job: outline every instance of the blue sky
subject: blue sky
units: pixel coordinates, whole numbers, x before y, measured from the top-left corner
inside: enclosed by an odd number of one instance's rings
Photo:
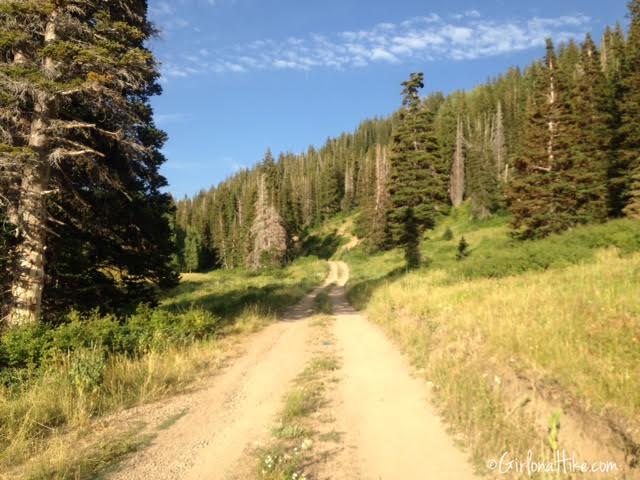
[[[163,33],[150,45],[162,63],[164,94],[153,100],[158,125],[170,135],[164,151],[169,161],[162,167],[173,194],[178,198],[215,185],[231,174],[260,160],[268,146],[276,154],[282,151],[301,152],[310,145],[321,145],[327,137],[353,130],[363,119],[390,114],[400,105],[399,84],[413,71],[425,71],[426,92],[469,89],[513,65],[523,66],[544,54],[544,38],[550,36],[558,41],[592,32],[598,39],[606,25],[625,20],[626,4],[625,0],[538,0],[534,2],[514,0],[452,0],[446,1],[390,0],[150,0],[150,16]]]

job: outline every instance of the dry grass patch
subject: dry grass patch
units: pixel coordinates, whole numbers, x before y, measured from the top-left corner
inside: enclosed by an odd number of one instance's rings
[[[70,345],[51,354],[37,350],[38,363],[31,367],[13,367],[17,379],[0,386],[0,472],[10,472],[10,478],[95,478],[108,462],[116,461],[132,449],[144,444],[145,438],[118,432],[107,438],[93,431],[98,419],[122,409],[151,402],[187,389],[198,379],[220,367],[234,353],[240,337],[258,330],[276,319],[276,312],[297,301],[325,276],[326,262],[305,258],[282,271],[264,272],[215,272],[187,279],[157,310],[145,309],[133,326],[124,323],[128,330],[114,319],[95,318],[90,325],[79,319],[61,327],[66,336],[42,329],[49,339],[41,340],[36,331],[12,336],[10,354],[27,352],[36,342],[60,337]],[[108,327],[106,338],[116,345],[125,334],[145,346],[118,350],[111,344],[82,345],[83,336],[93,333],[93,324]],[[203,330],[199,336],[193,332],[198,329]]]
[[[519,410],[510,408],[503,394],[503,379],[493,374],[502,368],[553,385],[569,398],[574,399],[584,411],[617,420],[618,426],[632,428],[640,415],[640,255],[621,258],[615,249],[599,252],[595,262],[542,273],[530,273],[508,278],[472,280],[449,284],[443,271],[426,271],[410,274],[383,284],[373,293],[366,310],[370,318],[386,327],[409,353],[416,364],[423,368],[436,389],[445,414],[458,428],[466,433],[479,461],[483,461],[506,450],[524,452],[529,448],[552,448],[546,441],[541,446],[531,421],[519,417]],[[563,446],[563,428],[559,432],[559,445]]]

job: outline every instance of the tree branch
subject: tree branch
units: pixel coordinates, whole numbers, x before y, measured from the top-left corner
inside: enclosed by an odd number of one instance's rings
[[[551,172],[552,171],[552,167],[544,167],[536,165],[531,166],[531,168],[535,170],[547,172]]]
[[[97,156],[101,158],[105,158],[104,154],[88,147],[80,150],[69,150],[62,148],[57,148],[50,154],[49,159],[57,163],[60,158],[67,157],[76,157],[80,156],[93,155]]]

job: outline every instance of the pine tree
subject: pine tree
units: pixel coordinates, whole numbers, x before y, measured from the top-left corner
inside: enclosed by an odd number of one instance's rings
[[[622,137],[620,128],[622,123],[621,110],[623,92],[622,79],[622,72],[625,55],[625,36],[622,26],[618,23],[614,29],[607,27],[602,42],[602,64],[607,83],[606,110],[609,114],[611,137],[608,150],[608,169],[607,173],[608,181],[608,215],[614,217],[622,217],[625,204],[625,193],[628,177],[624,156],[619,154]]]
[[[629,4],[630,27],[625,51],[625,55],[622,67],[622,96],[620,108],[621,118],[619,131],[620,137],[620,148],[619,152],[627,177],[622,196],[625,205],[624,210],[625,215],[634,218],[640,218],[640,0],[632,0]]]
[[[184,258],[183,271],[188,272],[196,272],[200,270],[203,250],[202,245],[202,240],[196,229],[192,227],[187,230],[184,242]]]
[[[454,159],[458,132],[457,128],[459,120],[465,117],[467,107],[466,103],[467,97],[465,92],[460,91],[453,93],[447,97],[438,109],[434,122],[434,126],[435,134],[438,140],[438,144],[440,151],[440,158],[447,161],[447,171],[450,172],[454,169],[452,164]]]
[[[385,247],[389,241],[388,222],[387,216],[389,205],[389,196],[388,187],[390,171],[390,167],[387,154],[387,149],[378,144],[375,147],[375,192],[373,204],[373,209],[369,214],[370,228],[369,236],[373,246],[377,249],[381,249]]]
[[[533,83],[527,103],[527,126],[524,133],[522,156],[515,161],[515,175],[509,186],[509,207],[513,217],[514,235],[520,238],[537,238],[566,229],[576,221],[572,213],[566,209],[566,203],[575,193],[575,187],[562,171],[570,164],[568,146],[570,142],[570,115],[568,99],[569,86],[564,75],[568,70],[560,69],[552,41],[547,40],[547,52],[544,65],[535,66],[531,72]]]
[[[406,210],[410,208],[420,231],[433,227],[437,215],[444,212],[448,203],[445,168],[438,154],[439,150],[433,127],[435,113],[431,109],[423,108],[418,91],[424,87],[422,73],[413,73],[408,81],[403,82],[403,109],[400,115],[400,121],[393,135],[391,149],[389,191],[390,195],[389,224],[392,242],[398,245],[405,229],[404,222],[407,216]]]
[[[166,183],[157,171],[163,159],[159,151],[166,137],[154,127],[148,98],[159,92],[157,66],[145,43],[155,31],[146,19],[146,2],[142,0],[118,0],[110,2],[95,2],[88,0],[47,1],[39,0],[4,0],[0,6],[0,137],[0,169],[9,180],[3,192],[9,201],[8,209],[19,233],[19,242],[13,254],[12,302],[7,317],[10,324],[34,322],[40,315],[46,277],[54,281],[60,269],[69,271],[67,278],[78,277],[71,260],[89,247],[102,257],[85,273],[122,292],[149,288],[149,279],[160,283],[172,276],[166,267],[170,261],[168,216],[171,199],[158,191]],[[117,261],[131,262],[121,266],[123,277],[107,276],[103,273]],[[56,240],[57,230],[68,235],[78,234],[82,237],[68,246]],[[116,215],[122,212],[133,212],[151,215],[149,219],[127,217],[120,219]],[[104,219],[103,202],[114,204],[113,214]],[[136,252],[118,260],[114,254],[118,252]],[[49,273],[45,276],[46,259],[51,259]],[[145,261],[167,263],[151,265]],[[101,241],[106,248],[96,248]]]
[[[587,35],[581,52],[580,62],[574,76],[571,103],[571,114],[572,140],[569,150],[571,158],[564,175],[567,181],[575,185],[571,195],[563,206],[572,216],[572,223],[586,223],[596,221],[604,221],[607,215],[607,184],[608,152],[611,135],[609,128],[610,121],[606,113],[607,84],[600,62],[600,56],[591,37]]]
[[[355,173],[356,169],[355,164],[356,163],[352,158],[348,158],[345,165],[344,174],[344,196],[341,203],[341,209],[344,211],[348,211],[352,209],[354,205],[355,201]]]
[[[316,186],[318,189],[317,212],[317,222],[320,222],[332,216],[340,210],[341,199],[344,195],[341,186],[341,173],[333,162],[326,161],[321,165]]]
[[[474,126],[469,122],[467,129],[469,133],[467,135],[468,139],[466,143],[467,147],[467,195],[471,200],[472,212],[475,218],[486,219],[497,209],[498,201],[498,182],[495,167],[495,161],[493,155],[493,147],[489,122],[485,119],[477,118]]]

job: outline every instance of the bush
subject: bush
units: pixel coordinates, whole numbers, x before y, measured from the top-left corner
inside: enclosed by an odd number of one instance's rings
[[[0,337],[0,368],[34,368],[38,366],[50,341],[48,329],[44,324],[29,325],[21,326],[9,329]]]
[[[154,309],[148,306],[141,306],[135,313],[121,322],[113,315],[101,316],[96,312],[83,316],[73,311],[66,317],[66,322],[56,327],[51,327],[44,324],[27,325],[8,329],[0,338],[0,367],[3,371],[0,381],[6,385],[22,377],[14,371],[21,369],[35,370],[54,357],[73,352],[78,352],[83,361],[90,362],[88,351],[101,352],[101,355],[122,354],[137,356],[152,350],[162,349],[174,345],[183,345],[212,336],[221,326],[220,318],[203,309],[190,309],[180,313],[174,313],[161,309]]]
[[[62,353],[82,348],[101,347],[108,351],[119,351],[123,332],[122,326],[115,316],[110,315],[102,317],[95,311],[84,316],[76,312],[71,312],[64,323],[49,331],[50,337],[49,354]]]
[[[99,389],[102,384],[105,370],[106,370],[106,354],[104,350],[96,347],[97,348],[82,348],[77,350],[70,356],[70,360],[68,372],[72,384],[81,395],[93,393]]]

